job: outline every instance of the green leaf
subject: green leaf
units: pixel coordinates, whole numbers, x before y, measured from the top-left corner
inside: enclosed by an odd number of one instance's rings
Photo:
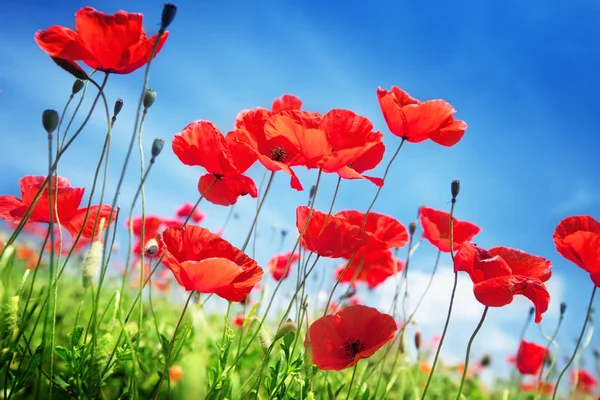
[[[71,347],[75,347],[79,345],[79,343],[85,329],[81,326],[76,326],[78,327],[74,327],[73,331],[68,335],[68,339],[71,346]]]
[[[55,348],[55,352],[63,361],[68,362],[71,358],[71,354],[69,350],[62,346],[56,346]]]

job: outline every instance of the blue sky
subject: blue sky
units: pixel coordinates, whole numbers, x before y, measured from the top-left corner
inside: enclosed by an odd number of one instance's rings
[[[386,135],[386,156],[374,175],[381,175],[399,140],[388,132],[377,103],[376,88],[397,85],[421,100],[441,98],[451,103],[469,126],[463,141],[449,149],[431,143],[407,144],[398,157],[374,210],[391,215],[408,225],[420,204],[448,210],[450,181],[458,178],[462,184],[456,216],[476,223],[484,229],[476,240],[481,247],[509,246],[549,258],[555,266],[550,286],[554,297],[544,323],[545,331],[553,330],[560,301],[567,301],[569,307],[561,337],[564,351],[569,351],[582,322],[592,285],[587,275],[557,255],[551,238],[555,227],[565,216],[587,214],[600,218],[600,196],[597,125],[600,56],[596,49],[600,3],[592,0],[569,3],[561,1],[445,2],[320,2],[310,1],[218,2],[180,2],[169,40],[153,63],[149,85],[158,91],[158,99],[149,114],[144,132],[147,154],[154,136],[164,137],[168,143],[147,183],[147,211],[169,216],[180,203],[197,199],[196,183],[202,169],[182,166],[170,150],[170,138],[190,122],[199,119],[211,120],[227,133],[240,109],[267,106],[285,92],[301,97],[307,110],[325,112],[333,108],[347,108],[367,117]],[[0,194],[17,194],[19,176],[45,174],[47,142],[39,120],[44,108],[61,110],[70,92],[72,78],[53,64],[32,40],[35,31],[56,24],[74,28],[74,12],[86,4],[110,14],[120,9],[145,13],[144,27],[150,35],[158,29],[162,1],[65,1],[58,3],[33,1],[28,3],[11,2],[0,15],[0,131],[2,145]],[[294,207],[307,201],[308,190],[299,194],[288,187],[288,177],[278,175],[260,220],[257,258],[263,265],[276,248],[269,241],[273,225],[291,231],[286,249],[294,243]],[[108,195],[111,199],[131,130],[142,80],[142,70],[127,76],[111,76],[106,94],[110,102],[122,97],[126,104],[113,132]],[[95,114],[59,170],[75,186],[89,186],[107,126],[101,108]],[[490,340],[497,344],[497,357],[516,351],[516,337],[530,305],[517,301],[508,307],[490,312],[489,328],[477,339],[481,350],[489,351]],[[460,358],[463,348],[482,311],[472,297],[469,281],[461,282],[465,298],[456,316],[465,323],[450,329],[447,358]],[[439,331],[450,280],[449,259],[443,258],[440,276],[420,315],[426,335]],[[373,184],[344,181],[334,210],[353,208],[365,211],[375,192]],[[235,208],[240,214],[239,229],[229,226],[226,237],[239,246],[243,241],[257,203],[245,198]],[[435,253],[425,242],[414,256],[415,288],[428,279]],[[126,209],[139,179],[139,156],[133,156],[119,203]],[[229,210],[205,204],[201,207],[209,214],[206,226],[217,231]],[[317,200],[317,208],[327,210],[336,179],[329,176]],[[383,304],[391,288],[367,296],[375,304]],[[306,189],[313,184],[316,173],[298,173]],[[249,171],[259,185],[264,172],[259,163]],[[541,340],[535,328],[528,333],[528,339]]]

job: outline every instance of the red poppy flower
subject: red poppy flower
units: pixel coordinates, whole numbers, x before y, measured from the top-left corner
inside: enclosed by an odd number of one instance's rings
[[[99,213],[98,221],[105,217],[105,228],[109,227],[116,217],[116,212],[112,212],[112,219],[108,222],[112,209],[107,205],[95,205],[88,208],[79,208],[86,188],[73,188],[67,179],[62,177],[53,177],[51,181],[52,187],[52,198],[56,203],[56,210],[51,211],[54,223],[58,222],[73,236],[77,236],[81,230],[83,238],[91,238],[97,236],[98,224],[96,226],[96,217]],[[11,196],[0,196],[0,218],[10,221],[20,221],[24,216],[27,209],[46,180],[46,176],[25,176],[19,180],[22,199]],[[30,216],[28,222],[36,222],[49,223],[51,215],[49,208],[48,190],[44,189]]]
[[[551,276],[551,262],[542,257],[534,256],[520,250],[503,247],[496,247],[489,250],[482,249],[470,242],[464,242],[459,248],[455,258],[454,271],[464,271],[468,273],[474,284],[474,293],[477,300],[485,306],[494,307],[501,307],[511,303],[514,295],[523,295],[532,301],[536,311],[535,323],[539,323],[542,318],[542,314],[547,311],[550,299],[548,291],[544,284]]]
[[[164,220],[160,217],[152,215],[146,215],[143,222],[141,216],[135,217],[131,220],[133,234],[136,238],[136,242],[134,245],[132,252],[137,255],[141,255],[146,246],[149,242],[157,237],[161,229],[164,225]],[[156,257],[161,256],[159,252],[152,254],[146,253],[146,256]],[[130,221],[126,220],[125,225],[128,230],[130,229]],[[141,237],[142,235],[142,229],[144,234],[144,244],[142,245]]]
[[[344,308],[333,314],[322,317],[311,324],[305,338],[304,345],[312,345],[312,361],[320,370],[341,370],[356,365],[360,359],[368,358],[387,343],[394,338],[397,328],[395,321],[390,315],[380,313],[377,309],[361,305],[356,305]]]
[[[369,238],[369,242],[366,246],[368,250],[381,250],[391,248],[401,248],[405,246],[408,241],[408,233],[405,227],[398,221],[395,218],[374,212],[370,212],[367,216],[364,226],[364,231]],[[365,214],[355,210],[345,210],[335,214],[336,217],[344,218],[350,223],[361,228],[365,220]]]
[[[591,373],[583,369],[573,370],[571,373],[571,379],[573,383],[577,380],[577,389],[581,390],[587,393],[592,393],[597,385],[597,381]]]
[[[592,280],[596,286],[600,287],[600,222],[589,216],[572,216],[564,219],[560,222],[555,231],[553,238],[557,251],[564,257],[589,273]]]
[[[24,267],[31,270],[36,268],[38,264],[39,255],[39,251],[35,250],[30,247],[22,246],[18,246],[16,252],[16,258],[24,262]],[[45,265],[45,262],[42,260],[39,265],[41,267]]]
[[[399,260],[395,260],[389,250],[373,250],[367,251],[363,248],[357,252],[354,258],[346,269],[346,264],[339,266],[336,272],[336,279],[340,279],[340,282],[346,283],[363,282],[367,283],[371,289],[376,287],[388,278],[396,273],[404,269],[405,263]]]
[[[191,166],[203,166],[209,173],[199,178],[198,189],[210,203],[226,206],[235,204],[240,196],[249,194],[253,198],[258,197],[258,191],[252,179],[242,175],[257,158],[249,158],[248,154],[240,151],[240,147],[230,146],[231,140],[227,140],[213,123],[201,120],[190,123],[179,133],[174,136],[172,143],[173,151],[183,164]]]
[[[296,164],[301,155],[289,136],[282,135],[272,138],[268,138],[265,133],[265,125],[270,116],[289,110],[300,109],[302,102],[297,97],[290,95],[284,95],[273,102],[272,111],[260,107],[250,110],[245,110],[238,114],[235,125],[236,133],[233,137],[233,141],[246,148],[246,151],[252,152],[261,164],[268,170],[273,172],[281,170],[291,176],[290,186],[297,190],[304,190],[295,173],[290,167]]]
[[[162,263],[173,272],[176,280],[187,290],[194,290],[204,293],[214,293],[227,300],[237,302],[242,301],[262,278],[263,271],[254,260],[225,240],[198,226],[189,225],[182,228],[167,228],[158,239],[159,246],[164,255]]]
[[[348,110],[334,109],[323,115],[296,110],[292,110],[273,115],[268,119],[264,127],[265,137],[272,140],[283,137],[292,142],[300,153],[300,157],[296,158],[295,165],[302,165],[308,168],[321,168],[324,172],[333,173],[338,173],[340,177],[347,179],[367,179],[379,186],[383,185],[383,179],[364,176],[360,173],[374,168],[381,162],[385,149],[382,139],[383,135],[379,132],[374,132],[372,123],[366,118]]]
[[[517,354],[516,362],[518,371],[524,375],[538,375],[547,357],[549,357],[549,351],[547,352],[545,346],[538,345],[534,343],[522,340],[519,348]]]
[[[206,216],[206,214],[198,209],[194,209],[194,205],[190,203],[185,203],[176,210],[176,214],[179,218],[186,219],[189,215],[191,220],[195,223],[200,223]]]
[[[520,386],[521,390],[525,392],[537,393],[545,395],[549,395],[553,394],[554,390],[554,385],[550,383],[546,382],[530,382],[528,383],[522,383]]]
[[[360,227],[349,223],[346,219],[327,214],[313,209],[310,220],[302,238],[302,245],[309,250],[318,254],[323,257],[338,258],[357,251],[368,242],[369,239],[366,233],[362,231]],[[306,206],[299,206],[296,210],[296,223],[299,233],[302,233],[309,215],[310,209]]]
[[[423,230],[423,237],[429,241],[433,245],[443,252],[450,252],[450,213],[426,207],[420,207],[419,211],[420,219]],[[453,246],[455,250],[464,242],[472,240],[481,230],[478,226],[466,221],[460,221],[453,217]]]
[[[242,327],[244,322],[244,316],[242,315],[237,315],[233,318],[233,322],[234,326],[238,327]]]
[[[413,98],[409,94],[394,86],[391,91],[378,88],[377,95],[382,112],[389,129],[393,134],[413,143],[417,143],[429,139],[443,146],[452,146],[459,142],[468,127],[464,121],[454,119],[453,115],[456,111],[448,102],[439,99],[422,102]]]
[[[291,270],[292,264],[299,260],[299,253],[294,253],[292,256],[291,251],[272,257],[268,264],[268,269],[272,275],[274,280],[279,281],[288,277]],[[287,265],[287,271],[285,270]]]
[[[108,15],[98,11],[91,7],[84,7],[75,13],[75,31],[65,27],[55,25],[45,30],[38,31],[35,35],[35,40],[39,47],[50,56],[62,59],[71,64],[77,61],[82,61],[91,68],[106,72],[121,74],[128,74],[145,65],[149,60],[157,35],[147,38],[146,34],[142,28],[143,15],[139,13],[129,13],[122,11]],[[160,38],[156,51],[155,56],[159,53],[168,36],[166,31]]]

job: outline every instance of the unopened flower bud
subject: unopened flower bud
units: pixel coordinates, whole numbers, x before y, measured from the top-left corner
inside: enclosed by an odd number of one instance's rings
[[[68,72],[73,76],[78,79],[80,79],[84,81],[89,80],[89,77],[85,71],[75,63],[61,58],[55,57],[51,57],[54,62],[60,67],[64,70]]]
[[[165,141],[161,138],[155,138],[152,145],[151,154],[153,159],[157,157],[161,152],[163,149]]]
[[[417,225],[415,221],[413,221],[409,223],[409,233],[411,236],[415,233]]]
[[[532,318],[535,312],[535,308],[534,307],[530,307],[529,312],[529,318]]]
[[[151,257],[155,256],[158,252],[159,248],[158,247],[158,243],[156,239],[151,239],[146,242],[145,248],[144,246],[144,251],[146,255]]]
[[[454,180],[451,184],[451,191],[452,199],[455,200],[459,193],[460,189],[460,181],[458,180]]]
[[[281,233],[282,238],[285,238],[287,236],[288,232],[287,230],[283,229],[282,228]]]
[[[416,331],[414,338],[415,347],[418,351],[420,349],[421,345],[421,333],[420,331]]]
[[[72,87],[72,95],[76,94],[80,91],[81,91],[84,85],[84,82],[80,79],[76,79],[73,84]]]
[[[121,110],[122,110],[124,103],[122,99],[120,98],[118,98],[115,102],[113,112],[113,117],[117,117]]]
[[[565,313],[567,308],[567,306],[566,302],[561,302],[560,307],[560,314],[561,318]]]
[[[600,349],[596,348],[594,348],[593,353],[595,358],[599,359],[600,357]]]
[[[2,320],[3,324],[2,328],[1,339],[4,345],[10,344],[15,338],[18,331],[19,309],[19,304],[20,296],[12,296],[7,298],[6,302],[3,305],[3,318]]]
[[[309,206],[314,199],[316,193],[316,189],[317,189],[316,185],[313,185],[310,190],[309,194],[309,198],[308,202]]]
[[[269,334],[264,328],[265,327],[261,327],[259,331],[258,340],[261,348],[265,354],[265,355],[268,354],[269,349],[272,343],[271,338]]]
[[[491,363],[491,356],[488,354],[484,354],[480,362],[481,366],[484,367],[488,367]]]
[[[46,131],[49,135],[51,135],[57,127],[59,122],[59,117],[58,113],[54,110],[44,110],[43,114],[42,115],[42,120],[43,126]]]
[[[156,90],[152,89],[153,88],[150,88],[146,89],[143,101],[143,105],[146,110],[150,108],[154,103],[156,99],[157,94]]]
[[[281,325],[281,326],[275,335],[274,339],[272,340],[276,341],[278,340],[290,332],[294,332],[297,330],[297,326],[293,321],[289,320],[288,321]]]
[[[163,9],[161,19],[161,23],[160,32],[164,33],[164,32],[172,22],[176,16],[177,8],[174,4],[169,3],[165,3],[163,7]]]

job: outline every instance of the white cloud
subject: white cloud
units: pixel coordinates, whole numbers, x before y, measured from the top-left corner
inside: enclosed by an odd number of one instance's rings
[[[492,366],[493,374],[487,373],[483,376],[484,380],[492,379],[493,375],[509,376],[510,367],[506,362],[506,358],[514,353],[518,347],[519,336],[532,302],[522,296],[515,296],[513,303],[501,308],[491,308],[472,348],[471,359],[477,361],[484,354],[490,354],[494,360]],[[474,297],[472,288],[473,284],[467,274],[460,273],[450,323],[441,354],[445,364],[463,363],[468,340],[480,320],[484,307]],[[449,265],[440,265],[429,290],[415,315],[414,319],[426,340],[442,333],[446,317],[454,279],[454,273]],[[553,329],[558,318],[560,302],[564,299],[564,279],[556,274],[546,283],[552,299],[549,310],[544,314],[543,324],[546,330]],[[432,274],[419,270],[420,264],[413,264],[414,268],[408,272],[409,296],[407,310],[411,313],[425,290]],[[376,290],[379,297],[378,307],[382,310],[389,311],[395,292],[395,282],[391,277]],[[537,330],[531,325],[526,336],[535,335],[537,341]],[[402,308],[400,295],[399,309]],[[425,265],[431,264],[427,259]],[[415,328],[408,329],[412,333]]]

